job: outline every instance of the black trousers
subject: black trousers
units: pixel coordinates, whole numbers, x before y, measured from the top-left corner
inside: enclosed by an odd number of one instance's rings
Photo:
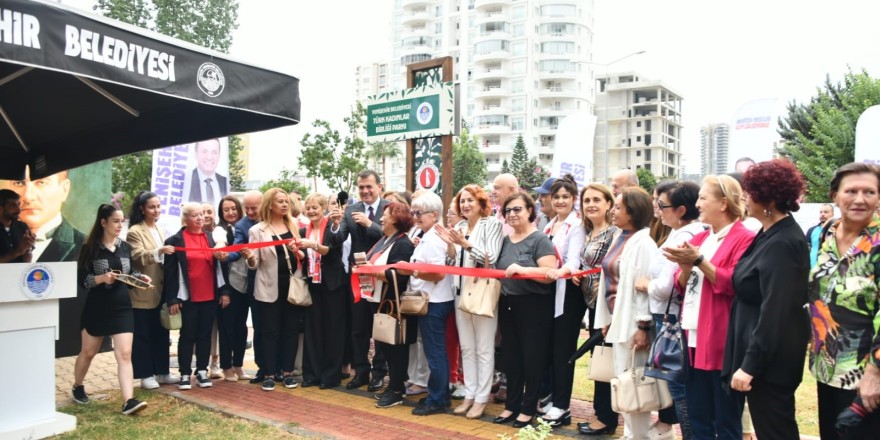
[[[182,305],[182,326],[179,339],[178,350],[179,370],[182,376],[192,376],[192,363],[193,351],[195,347],[196,371],[207,370],[211,351],[211,335],[217,312],[218,304],[214,299],[209,301],[199,302],[184,301]]]
[[[161,326],[160,319],[161,304],[154,309],[133,309],[134,321],[134,329],[132,349],[132,361],[135,379],[141,379],[157,375],[164,375],[169,373],[169,331]]]
[[[298,346],[300,324],[304,311],[303,307],[295,306],[287,302],[286,294],[279,294],[275,302],[258,302],[261,324],[261,328],[259,337],[262,348],[262,362],[259,369],[267,375],[273,374],[279,369],[283,372],[293,372]]]
[[[378,352],[380,346],[385,359],[387,361],[387,365],[389,376],[389,381],[388,388],[397,392],[405,392],[405,382],[408,378],[408,366],[410,345],[392,345],[380,342],[375,343]]]
[[[310,284],[309,287],[313,304],[306,310],[304,320],[305,324],[304,339],[305,348],[303,362],[303,379],[314,381],[324,384],[334,384],[339,383],[339,376],[343,360],[345,340],[345,328],[343,319],[346,307],[346,291],[344,285],[331,291],[323,284]]]
[[[552,350],[552,362],[553,406],[560,409],[568,409],[570,405],[575,369],[575,365],[568,362],[577,349],[580,332],[580,326],[587,309],[580,287],[567,280],[565,293],[563,314],[553,319]]]
[[[342,365],[350,365],[352,362],[352,339],[350,336],[352,333],[352,314],[353,296],[350,283],[350,275],[345,273],[343,282],[344,300],[344,305],[342,315],[344,327],[344,344]]]
[[[358,303],[353,303],[351,308],[352,318],[351,340],[352,344],[352,366],[358,376],[370,373],[374,377],[384,378],[388,370],[387,366],[386,357],[383,352],[383,344],[375,344],[375,352],[372,361],[372,367],[369,358],[369,351],[372,334],[373,317],[378,308],[378,303],[374,303],[361,299]]]
[[[746,395],[749,405],[752,422],[758,438],[787,440],[799,440],[800,436],[795,416],[795,392],[798,386],[782,386],[765,382],[756,377],[751,384],[752,388]]]
[[[502,295],[499,302],[499,326],[504,337],[504,348],[502,352],[502,358],[507,378],[507,397],[505,408],[510,411],[530,416],[535,416],[541,383],[548,366],[548,360],[551,354],[551,341],[554,316],[554,295],[532,295],[517,296]]]
[[[817,382],[819,423],[820,435],[821,439],[837,439],[838,437],[835,427],[836,417],[852,403],[858,392],[854,390],[846,390],[826,385]],[[863,419],[854,436],[849,438],[864,439],[875,439],[880,431],[880,410],[875,410]],[[756,411],[750,399],[749,401],[750,409],[755,427],[759,427],[755,418]],[[759,436],[761,432],[756,432]]]
[[[593,404],[596,417],[600,422],[607,426],[617,427],[619,422],[619,415],[611,409],[611,390],[609,382],[594,381],[594,397]],[[588,329],[591,336],[596,332],[601,332],[601,329],[594,329],[593,324],[595,317],[595,308],[588,308]],[[606,347],[612,347],[612,344],[605,344]]]
[[[239,367],[243,366],[244,353],[246,349],[247,331],[248,298],[245,294],[231,289],[230,302],[226,308],[220,308],[218,312],[219,354],[219,361],[222,369],[228,369],[234,367]]]

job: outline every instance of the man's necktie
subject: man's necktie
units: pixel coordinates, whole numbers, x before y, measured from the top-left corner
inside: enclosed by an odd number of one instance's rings
[[[374,210],[372,206],[369,206],[368,219],[371,221],[375,220],[374,219]]]
[[[210,178],[206,178],[204,182],[205,182],[206,186],[206,202],[213,205],[214,203],[214,192],[213,188],[211,184],[212,183],[212,179]]]

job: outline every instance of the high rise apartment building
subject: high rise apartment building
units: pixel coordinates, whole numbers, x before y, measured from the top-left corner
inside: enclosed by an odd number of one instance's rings
[[[701,148],[700,163],[700,171],[703,176],[724,173],[728,171],[729,125],[723,123],[721,124],[712,124],[705,126],[700,129],[700,144]]]
[[[595,111],[598,120],[594,142],[594,181],[608,182],[615,171],[626,168],[633,169],[645,168],[656,176],[679,177],[681,170],[681,110],[682,96],[660,81],[646,79],[633,72],[608,74],[598,77]]]
[[[558,123],[566,115],[581,111],[592,112],[593,80],[589,63],[592,59],[593,0],[393,0],[392,33],[392,54],[387,66],[391,90],[406,88],[406,64],[447,56],[454,57],[455,80],[461,84],[461,111],[471,133],[477,135],[488,166],[490,178],[499,173],[503,160],[510,160],[518,136],[522,136],[531,156],[537,156],[539,163],[548,166],[552,161]],[[367,77],[363,76],[358,80],[360,88]]]

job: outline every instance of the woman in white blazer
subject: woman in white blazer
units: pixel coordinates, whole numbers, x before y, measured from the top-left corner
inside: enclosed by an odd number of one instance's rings
[[[602,328],[606,343],[613,344],[615,374],[620,374],[632,364],[643,365],[647,359],[652,319],[647,293],[636,291],[636,280],[649,275],[651,262],[657,248],[649,233],[649,226],[653,216],[653,202],[651,196],[641,188],[625,188],[617,198],[613,212],[612,222],[620,231],[606,254],[602,264],[603,270],[601,275],[594,328]],[[645,439],[650,426],[650,412],[624,413],[625,430],[624,437]]]
[[[264,193],[259,213],[262,220],[249,229],[249,244],[294,239],[288,243],[254,249],[243,249],[242,253],[250,270],[255,270],[254,297],[257,303],[261,322],[260,334],[256,335],[264,351],[260,368],[267,375],[261,386],[264,391],[273,391],[275,387],[273,375],[281,374],[284,388],[292,389],[298,385],[292,374],[298,347],[299,325],[305,308],[290,304],[287,300],[291,276],[303,278],[301,263],[305,255],[296,247],[300,238],[298,225],[291,214],[291,202],[288,193],[279,188],[271,188]]]

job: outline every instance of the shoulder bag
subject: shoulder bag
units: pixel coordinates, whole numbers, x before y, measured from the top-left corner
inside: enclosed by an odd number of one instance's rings
[[[680,322],[670,323],[668,319],[670,306],[674,295],[674,285],[673,290],[670,294],[662,324],[651,347],[645,370],[645,375],[654,378],[682,383],[686,383],[689,366],[689,356],[685,332],[682,330]]]
[[[406,320],[401,317],[399,300],[394,300],[386,299],[386,294],[388,287],[388,283],[386,283],[382,293],[382,297],[378,308],[373,320],[372,334],[372,338],[377,341],[392,345],[401,345],[406,343]],[[392,275],[395,293],[399,293],[396,272],[392,270]],[[383,311],[388,308],[387,312]]]
[[[590,359],[588,377],[590,380],[602,382],[610,382],[615,375],[614,374],[613,348],[603,345],[599,345],[594,348]]]
[[[182,315],[183,311],[181,308],[176,315],[171,315],[169,311],[169,307],[167,303],[163,303],[160,310],[160,323],[162,327],[168,330],[180,330],[182,327]]]
[[[301,277],[298,277],[293,270],[290,258],[290,253],[287,244],[283,245],[285,256],[290,276],[287,300],[289,303],[298,306],[306,307],[312,305],[312,300],[306,279]],[[279,237],[281,235],[274,234]],[[273,234],[275,233],[273,229]]]
[[[635,349],[632,353],[630,367],[622,373],[611,379],[611,404],[612,410],[618,413],[636,413],[654,411],[670,407],[673,403],[666,381],[646,376],[644,372],[644,367],[634,367]]]
[[[430,296],[427,292],[420,290],[407,290],[402,293],[399,299],[400,303],[400,312],[403,314],[417,316],[424,316],[428,314],[429,300]]]
[[[500,280],[493,278],[487,278],[469,277],[462,277],[461,296],[458,309],[467,313],[494,318],[500,296],[501,284]],[[484,254],[484,267],[489,268],[488,254]]]

